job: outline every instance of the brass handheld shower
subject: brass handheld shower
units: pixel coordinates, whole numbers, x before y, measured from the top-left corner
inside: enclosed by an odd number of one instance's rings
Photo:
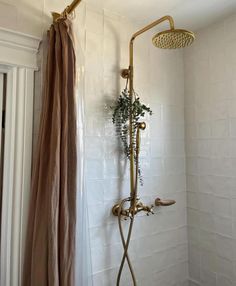
[[[134,286],[138,285],[137,284],[136,280],[128,254],[128,250],[135,216],[138,212],[143,211],[148,214],[153,213],[153,205],[149,206],[145,206],[139,199],[137,196],[138,178],[138,165],[136,162],[136,169],[134,165],[136,155],[136,161],[138,163],[140,146],[140,130],[144,130],[147,125],[143,122],[137,127],[136,140],[136,150],[134,150],[134,138],[133,134],[134,130],[133,123],[133,114],[130,112],[129,121],[130,164],[130,196],[112,207],[112,213],[118,217],[119,226],[124,252],[117,279],[117,286],[120,286],[120,280],[125,260],[126,258],[130,270]],[[160,32],[153,37],[152,41],[155,47],[166,49],[173,49],[182,48],[192,44],[195,39],[195,37],[193,33],[189,31],[181,29],[175,29],[173,18],[170,16],[164,16],[135,33],[131,38],[129,46],[129,51],[130,55],[129,60],[129,68],[121,70],[121,76],[129,80],[130,110],[132,109],[134,90],[133,86],[134,78],[134,68],[133,64],[134,58],[134,41],[136,37],[151,29],[164,21],[168,21],[171,29]],[[121,224],[121,218],[122,216],[126,218],[130,218],[130,223],[126,241],[125,242],[123,230]],[[173,200],[162,200],[157,197],[155,204],[157,207],[162,206],[170,206],[176,202]],[[123,208],[125,202],[130,202],[130,206],[127,210]]]

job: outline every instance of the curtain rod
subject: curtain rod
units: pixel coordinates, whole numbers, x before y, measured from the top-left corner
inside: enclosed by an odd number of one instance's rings
[[[69,14],[73,12],[78,5],[79,5],[82,0],[74,0],[71,4],[64,9],[64,11],[60,14],[56,12],[52,12],[53,22],[56,22],[59,18],[64,16],[65,14]]]

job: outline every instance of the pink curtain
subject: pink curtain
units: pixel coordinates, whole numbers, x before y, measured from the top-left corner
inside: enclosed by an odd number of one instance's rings
[[[71,22],[68,20],[63,20],[52,25],[48,35],[48,48],[47,63],[44,87],[44,98],[41,117],[41,121],[36,158],[34,165],[28,226],[23,277],[23,286],[70,286],[74,285],[75,241],[76,206],[76,106],[74,89],[75,85],[75,56],[72,33]]]

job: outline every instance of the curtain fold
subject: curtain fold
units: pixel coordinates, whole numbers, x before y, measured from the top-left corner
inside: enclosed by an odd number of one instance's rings
[[[76,199],[76,173],[77,161],[76,138],[76,111],[75,88],[75,55],[71,23],[68,19],[59,22],[52,25],[48,34],[48,48],[47,63],[44,87],[44,94],[37,151],[33,172],[28,225],[25,252],[25,260],[23,274],[23,286],[74,286],[75,248]]]

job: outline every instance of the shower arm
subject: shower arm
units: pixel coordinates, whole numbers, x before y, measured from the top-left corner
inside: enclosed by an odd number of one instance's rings
[[[132,108],[133,98],[133,88],[134,72],[134,68],[133,64],[134,60],[134,41],[136,37],[151,29],[161,23],[165,21],[168,21],[170,25],[170,29],[174,29],[174,21],[172,17],[167,15],[157,20],[138,31],[132,36],[130,41],[129,48],[129,68],[127,69],[123,69],[121,72],[121,76],[124,78],[129,79],[129,87],[130,105],[130,109]],[[131,205],[131,209],[133,209],[133,214],[137,203],[137,195],[135,183],[134,166],[134,150],[133,145],[134,147],[133,136],[133,127],[132,123],[133,121],[133,117],[132,112],[130,112],[129,122],[129,126],[130,148],[130,189]]]
[[[168,21],[169,23],[171,31],[173,28],[174,30],[174,21],[172,17],[168,15],[165,16],[157,20],[146,26],[140,30],[133,34],[133,35],[131,38],[129,45],[129,67],[133,67],[133,46],[135,38],[140,35],[151,29],[165,21]],[[130,78],[130,73],[129,69],[123,69],[121,73],[121,76],[124,78]]]

